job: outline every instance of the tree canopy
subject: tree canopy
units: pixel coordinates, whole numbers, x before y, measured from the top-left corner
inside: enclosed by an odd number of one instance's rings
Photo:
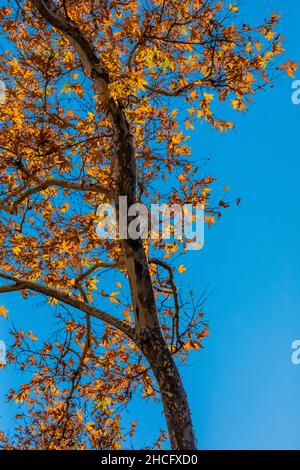
[[[184,361],[189,351],[200,349],[209,329],[203,315],[203,297],[195,299],[188,290],[178,290],[177,279],[185,270],[184,263],[177,258],[186,250],[185,240],[140,240],[134,245],[99,238],[96,232],[98,205],[110,202],[117,204],[117,196],[126,194],[131,202],[205,205],[205,223],[213,225],[230,202],[212,200],[211,191],[215,176],[207,173],[202,160],[193,156],[189,138],[194,129],[205,123],[222,132],[234,128],[233,111],[246,112],[256,93],[270,86],[280,70],[292,75],[297,66],[293,61],[280,62],[283,38],[277,30],[280,14],[273,13],[260,25],[250,25],[241,21],[238,4],[216,0],[137,0],[8,1],[0,10],[2,48],[0,64],[0,78],[6,83],[6,103],[0,106],[0,265],[1,293],[20,291],[23,298],[45,295],[58,330],[51,338],[37,338],[34,331],[13,330],[14,343],[8,358],[32,374],[31,380],[10,393],[9,399],[21,404],[16,435],[1,434],[2,448],[79,449],[119,449],[124,439],[134,435],[136,421],[125,431],[122,424],[122,411],[135,392],[147,399],[162,394],[165,412],[169,413],[161,374],[146,342],[145,330],[151,339],[162,333],[162,357],[173,356],[175,361]],[[162,430],[154,446],[161,446],[167,435]],[[171,436],[172,447],[181,445]],[[7,317],[7,311],[2,306],[0,314]]]

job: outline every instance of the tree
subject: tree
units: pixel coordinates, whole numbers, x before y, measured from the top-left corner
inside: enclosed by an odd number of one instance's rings
[[[54,339],[42,343],[32,331],[13,330],[15,341],[8,358],[24,369],[29,365],[33,371],[31,380],[10,394],[10,398],[27,405],[28,411],[17,416],[21,422],[14,438],[1,434],[4,448],[119,448],[122,438],[120,413],[135,391],[142,388],[144,397],[160,394],[172,449],[196,449],[196,444],[188,402],[177,365],[191,350],[200,348],[209,328],[203,319],[202,298],[195,301],[191,293],[180,294],[171,258],[185,251],[186,241],[175,240],[168,244],[162,239],[100,239],[94,228],[99,219],[96,207],[105,203],[114,204],[118,215],[120,196],[126,196],[129,207],[137,202],[160,203],[164,194],[166,203],[205,205],[205,221],[211,225],[229,203],[222,201],[214,206],[209,198],[213,176],[204,174],[203,165],[192,159],[188,141],[189,133],[200,120],[221,131],[231,130],[233,123],[218,116],[218,102],[228,102],[236,111],[245,111],[254,94],[268,86],[277,67],[292,75],[297,65],[290,61],[280,65],[274,61],[282,52],[282,38],[275,30],[280,15],[273,14],[260,26],[253,27],[239,21],[237,4],[214,0],[146,0],[77,0],[34,0],[13,2],[1,8],[1,27],[8,43],[1,55],[1,77],[7,88],[6,104],[0,108],[1,120],[0,145],[1,210],[0,231],[1,293],[20,291],[24,298],[41,294],[49,300],[54,318],[61,323]],[[130,299],[126,299],[126,288],[117,280],[118,291],[108,285],[121,277],[129,285]],[[167,437],[162,433],[156,445]],[[186,271],[181,263],[179,273]],[[106,326],[101,331],[99,320]],[[129,435],[134,433],[135,421]]]

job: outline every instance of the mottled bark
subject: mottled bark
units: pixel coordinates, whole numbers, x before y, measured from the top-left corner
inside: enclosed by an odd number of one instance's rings
[[[196,444],[189,407],[186,395],[178,369],[160,331],[156,331],[152,329],[142,335],[141,348],[150,365],[158,383],[159,387],[169,434],[171,445],[173,450],[196,450]]]

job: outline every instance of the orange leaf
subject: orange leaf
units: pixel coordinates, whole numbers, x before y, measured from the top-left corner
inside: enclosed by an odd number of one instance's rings
[[[186,269],[182,263],[178,268],[179,273],[182,274],[186,271],[187,271],[187,267]]]
[[[28,337],[33,341],[38,341],[38,338],[33,334],[31,330],[30,330],[28,334]]]
[[[76,415],[77,413],[77,417],[80,422],[83,422],[83,418],[82,409],[81,407],[79,410],[78,408]]]
[[[6,319],[7,319],[7,315],[8,311],[4,306],[3,304],[1,307],[0,305],[0,315],[4,317]]]

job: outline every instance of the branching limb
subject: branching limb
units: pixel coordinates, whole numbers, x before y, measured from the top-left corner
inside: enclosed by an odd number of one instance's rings
[[[162,267],[168,271],[169,275],[166,282],[170,287],[170,292],[173,296],[174,302],[174,308],[175,312],[173,326],[172,339],[171,343],[174,344],[174,338],[176,334],[177,343],[181,344],[182,343],[181,339],[179,323],[180,315],[180,307],[178,295],[177,287],[175,283],[173,271],[172,267],[166,262],[156,258],[152,258],[154,259],[149,259],[149,264],[155,264]]]
[[[80,191],[90,191],[99,193],[104,194],[108,196],[112,195],[110,190],[98,184],[93,184],[77,183],[54,178],[47,178],[39,184],[23,192],[15,201],[10,203],[0,202],[0,209],[4,210],[12,214],[18,214],[18,207],[21,203],[32,195],[38,193],[47,189],[50,187],[56,187],[73,190]]]
[[[56,445],[59,445],[64,438],[67,430],[68,422],[68,414],[72,400],[81,380],[85,360],[89,351],[91,344],[91,323],[90,314],[86,314],[86,339],[79,361],[78,366],[74,372],[71,383],[71,388],[69,393],[65,401],[64,406],[64,410],[57,424],[57,428],[58,426],[65,421],[61,434]],[[86,304],[88,303],[88,299],[86,294],[80,285],[79,290]],[[49,449],[54,439],[56,432],[50,437],[47,446],[48,450]]]
[[[52,288],[31,281],[19,279],[15,277],[0,273],[0,278],[14,282],[14,284],[0,287],[0,293],[16,291],[28,290],[39,293],[48,297],[53,298],[101,320],[126,334],[131,340],[135,341],[135,331],[123,321],[101,310],[67,294]]]
[[[85,278],[86,279],[91,274],[100,268],[114,268],[118,267],[118,263],[107,263],[100,261],[98,262],[97,262],[86,271],[80,275],[79,275],[75,281],[75,287],[79,286]]]
[[[37,9],[44,19],[45,19],[54,27],[65,34],[78,54],[83,65],[83,66],[93,79],[100,100],[104,103],[108,102],[109,94],[108,89],[109,77],[105,66],[101,59],[97,55],[95,50],[87,38],[83,35],[78,27],[70,20],[58,12],[56,4],[53,0],[32,0],[32,3]]]

